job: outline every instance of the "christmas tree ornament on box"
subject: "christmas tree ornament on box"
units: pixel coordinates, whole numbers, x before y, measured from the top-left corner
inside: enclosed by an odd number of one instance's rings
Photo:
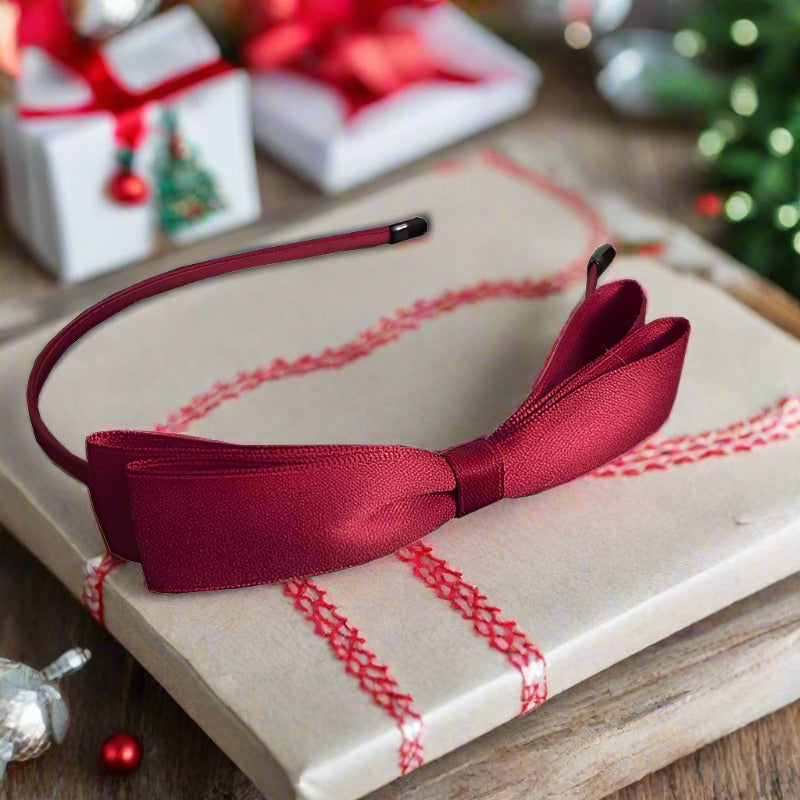
[[[13,103],[2,108],[7,201],[11,223],[22,240],[51,272],[67,281],[82,280],[153,253],[162,234],[181,244],[251,222],[261,214],[250,128],[250,87],[247,73],[220,59],[218,47],[192,9],[179,5],[99,44],[76,33],[67,20],[61,0],[33,0],[23,8],[20,22],[21,62]]]
[[[340,192],[526,110],[532,104],[540,78],[537,66],[452,5],[432,0],[299,1],[290,5],[270,0],[245,0],[247,35],[241,52],[253,75],[255,135],[259,145],[328,193]]]

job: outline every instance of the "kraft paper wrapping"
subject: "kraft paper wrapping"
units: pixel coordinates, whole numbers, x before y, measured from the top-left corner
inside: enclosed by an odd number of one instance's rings
[[[563,198],[480,157],[457,168],[438,169],[280,233],[277,241],[391,221],[429,210],[435,223],[430,240],[279,266],[202,283],[136,307],[90,335],[69,353],[44,390],[43,417],[67,444],[80,452],[86,432],[116,427],[153,428],[203,394],[187,414],[215,405],[186,431],[241,442],[285,443],[348,442],[396,443],[441,448],[488,432],[525,397],[555,336],[581,293],[581,281],[545,297],[481,299],[480,282],[545,278],[592,251],[598,234]],[[399,559],[392,557],[313,580],[412,700],[402,726],[352,676],[279,585],[210,593],[166,596],[147,592],[136,564],[125,564],[107,576],[104,619],[111,630],[270,798],[352,799],[398,777],[403,738],[416,737],[428,762],[520,713],[522,673]],[[535,497],[505,501],[448,524],[425,539],[434,550],[545,655],[550,697],[715,610],[800,569],[800,437],[791,437],[791,402],[767,435],[748,449],[719,445],[724,454],[641,474],[586,478]],[[800,393],[800,345],[718,290],[692,277],[677,274],[649,257],[619,257],[605,281],[629,275],[642,281],[650,297],[650,316],[686,315],[694,325],[683,382],[663,438],[727,428]],[[84,488],[50,464],[34,443],[24,405],[24,384],[33,358],[55,327],[0,350],[0,519],[78,596],[85,562],[103,550]],[[256,368],[351,342],[370,342],[366,354],[341,366],[260,383]],[[416,322],[377,345],[373,333],[404,308]],[[474,289],[439,303],[454,310],[426,316],[415,303],[466,287]],[[733,429],[729,441],[754,443],[745,424]]]

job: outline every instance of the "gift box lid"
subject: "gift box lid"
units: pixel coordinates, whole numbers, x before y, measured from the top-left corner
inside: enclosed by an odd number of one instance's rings
[[[131,92],[143,92],[157,85],[167,78],[187,72],[220,58],[220,51],[213,37],[195,12],[188,5],[178,5],[110,39],[101,46],[101,50],[115,77]],[[16,99],[20,106],[30,109],[68,108],[91,102],[91,89],[79,75],[52,58],[45,49],[35,46],[26,46],[22,50],[19,76],[15,82]]]
[[[715,288],[672,270],[652,255],[623,255],[604,279],[634,276],[649,290],[650,316],[686,315],[694,326],[683,380],[672,416],[654,441],[591,475],[534,497],[503,501],[444,526],[413,547],[362,567],[286,584],[186,595],[148,593],[137,565],[106,560],[84,488],[52,466],[35,445],[26,416],[24,390],[29,365],[53,328],[0,349],[0,518],[116,635],[269,797],[344,800],[357,797],[493,728],[674,631],[800,568],[800,385],[800,345]],[[524,397],[578,295],[585,257],[607,236],[604,223],[582,199],[517,163],[491,152],[426,173],[281,232],[281,240],[407,217],[420,208],[430,210],[435,224],[430,241],[311,260],[204,282],[133,309],[90,335],[68,354],[44,391],[43,418],[72,449],[80,451],[87,432],[118,427],[171,430],[243,442],[377,442],[442,448],[488,432]]]
[[[266,150],[327,192],[339,192],[523,112],[533,103],[541,78],[540,69],[528,58],[451,3],[424,8],[398,7],[390,17],[389,32],[396,23],[416,37],[439,73],[424,81],[409,77],[407,83],[363,105],[334,84],[287,65],[279,69],[252,70],[255,138]]]

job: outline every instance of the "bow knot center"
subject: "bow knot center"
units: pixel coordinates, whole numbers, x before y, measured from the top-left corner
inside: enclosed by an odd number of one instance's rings
[[[461,517],[495,502],[504,497],[504,466],[500,453],[489,439],[482,437],[445,450],[441,454],[446,459],[454,474],[456,483],[455,493],[456,505],[456,516]]]

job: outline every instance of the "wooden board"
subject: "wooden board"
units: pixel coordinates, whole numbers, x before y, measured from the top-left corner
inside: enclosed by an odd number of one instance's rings
[[[369,796],[371,800],[517,799],[539,797],[593,800],[631,782],[722,735],[796,699],[800,692],[800,576],[795,576],[702,621],[556,697],[532,715],[518,719]],[[21,610],[3,618],[0,636],[4,651],[37,662],[77,641],[90,646],[95,656],[90,668],[71,680],[66,692],[73,701],[74,727],[65,745],[42,760],[12,771],[7,782],[0,785],[0,800],[24,800],[49,796],[60,786],[60,796],[84,800],[153,797],[175,800],[258,800],[259,792],[110,636],[91,620],[58,582],[5,532],[0,537],[0,603]],[[760,748],[748,758],[747,736],[739,736],[728,749],[738,756],[738,773],[722,760],[701,754],[651,778],[644,789],[627,791],[616,800],[672,797],[791,798],[800,796],[800,761],[797,757],[798,704],[770,724],[789,735],[769,740],[769,722],[758,727]],[[145,742],[144,766],[123,782],[99,775],[95,763],[97,747],[105,736],[117,729],[135,730]],[[23,615],[23,608],[50,610],[39,614]],[[683,787],[672,796],[666,792],[677,785]],[[761,756],[763,773],[755,772]],[[706,775],[698,769],[705,760]]]

